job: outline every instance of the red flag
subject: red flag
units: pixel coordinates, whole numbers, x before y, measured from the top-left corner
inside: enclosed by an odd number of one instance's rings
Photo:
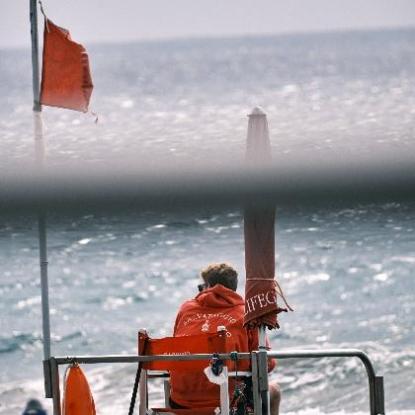
[[[43,55],[42,80],[41,87],[40,102],[44,105],[65,108],[83,112],[87,112],[93,87],[87,52],[82,45],[75,42],[71,39],[69,31],[57,26],[48,19],[45,19]]]

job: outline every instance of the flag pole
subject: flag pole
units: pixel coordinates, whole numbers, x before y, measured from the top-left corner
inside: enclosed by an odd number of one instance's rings
[[[45,164],[45,146],[43,136],[43,128],[41,114],[40,91],[39,50],[37,0],[29,0],[30,6],[31,40],[32,62],[33,107],[35,148],[36,165],[40,172],[42,172]],[[42,313],[43,351],[45,360],[49,359],[51,355],[50,317],[48,283],[47,237],[46,226],[46,215],[44,211],[38,211],[38,218],[39,256],[40,266]]]

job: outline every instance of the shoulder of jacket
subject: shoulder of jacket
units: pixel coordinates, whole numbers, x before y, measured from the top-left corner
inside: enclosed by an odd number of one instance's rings
[[[190,299],[181,304],[181,305],[179,309],[179,313],[181,313],[193,308],[199,308],[200,306],[195,299]]]

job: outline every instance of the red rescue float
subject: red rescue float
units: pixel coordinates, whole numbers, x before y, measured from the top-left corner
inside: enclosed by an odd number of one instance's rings
[[[81,368],[76,364],[69,367],[65,376],[64,393],[62,412],[63,415],[96,415],[95,404],[88,382]]]

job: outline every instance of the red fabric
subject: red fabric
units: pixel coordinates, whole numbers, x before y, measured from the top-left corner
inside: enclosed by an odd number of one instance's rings
[[[82,370],[78,365],[73,367],[70,367],[65,380],[64,393],[64,397],[62,407],[62,411],[63,415],[94,415],[96,414],[94,401],[86,378]]]
[[[198,294],[195,299],[185,302],[181,307],[178,313],[174,329],[174,335],[186,339],[192,335],[207,332],[215,333],[218,326],[226,326],[227,332],[226,351],[248,352],[258,348],[258,336],[256,330],[248,330],[243,327],[244,301],[237,293],[218,284]],[[203,372],[184,373],[180,371],[171,371],[171,397],[173,401],[182,406],[192,408],[211,406],[219,406],[219,386],[209,382]],[[238,371],[249,370],[249,361],[238,361]],[[230,371],[235,371],[235,364],[228,360],[227,364]],[[270,370],[275,366],[275,362],[270,359]],[[234,383],[230,380],[230,391],[233,392]]]
[[[83,46],[71,40],[70,33],[65,29],[58,27],[54,23],[47,19],[45,21],[44,36],[43,59],[41,91],[40,96],[40,102],[44,105],[65,108],[83,112],[87,112],[93,87],[90,71],[88,56]]]
[[[222,336],[215,333],[198,334],[184,337],[168,337],[160,339],[152,339],[145,335],[139,333],[139,354],[148,356],[155,355],[167,355],[175,356],[205,353],[209,354],[226,352],[226,336]],[[143,363],[143,368],[149,370],[178,370],[184,372],[193,371],[197,370],[201,371],[209,365],[209,360],[179,361],[155,361]]]
[[[245,314],[244,325],[251,327],[258,327],[265,324],[268,328],[274,328],[279,327],[277,319],[277,314],[282,311],[288,311],[277,306],[277,295],[274,278],[275,270],[275,237],[274,233],[275,211],[273,208],[269,209],[263,208],[252,208],[246,210],[244,216],[245,256],[246,279],[245,296]]]

